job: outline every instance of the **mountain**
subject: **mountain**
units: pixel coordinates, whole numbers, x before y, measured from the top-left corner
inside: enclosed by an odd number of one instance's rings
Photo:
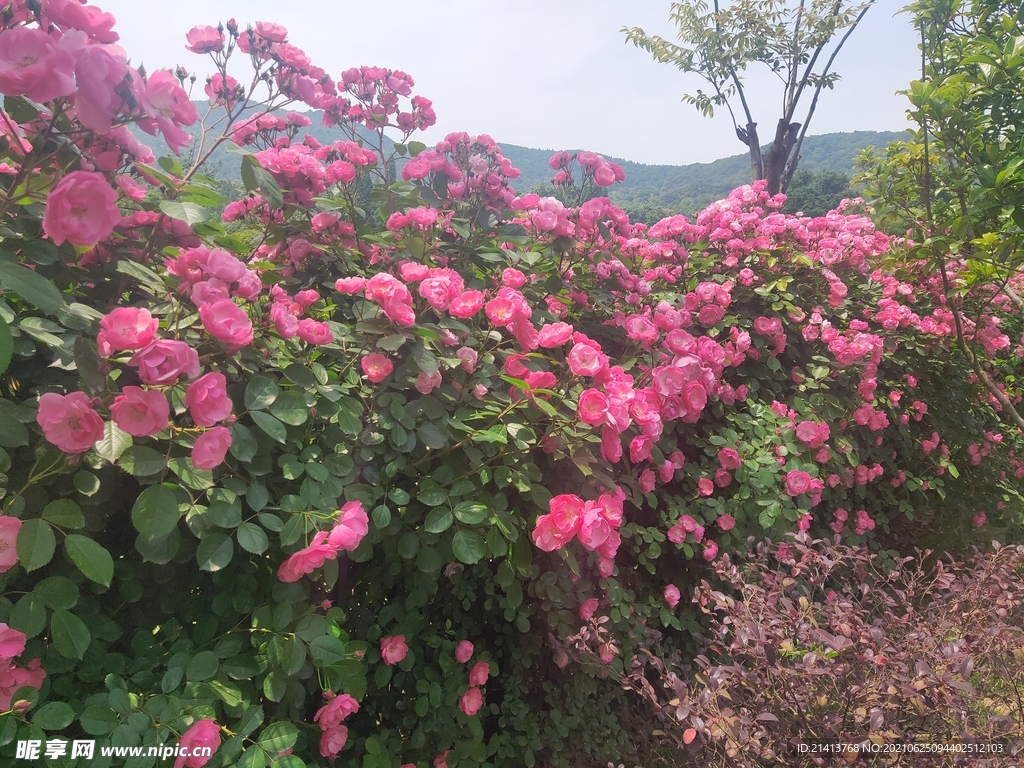
[[[614,202],[627,210],[635,220],[655,220],[671,213],[692,214],[725,195],[734,188],[750,181],[749,156],[743,153],[709,162],[684,165],[648,165],[612,157],[607,158],[622,165],[626,175],[625,181],[609,189],[607,193]],[[798,172],[829,173],[850,177],[856,152],[868,146],[880,146],[906,137],[907,133],[857,131],[805,137]],[[522,173],[514,185],[518,192],[551,192],[550,181],[553,172],[547,164],[554,151],[499,143],[504,153]],[[239,181],[240,158],[220,147],[210,159],[209,174],[228,181]],[[325,143],[344,137],[339,129],[322,127],[318,113],[307,113],[313,124],[302,131]],[[133,127],[135,134],[159,155],[168,153],[162,138],[154,138]],[[197,104],[201,115],[205,110],[205,104]],[[191,131],[195,136],[199,130],[194,126]]]

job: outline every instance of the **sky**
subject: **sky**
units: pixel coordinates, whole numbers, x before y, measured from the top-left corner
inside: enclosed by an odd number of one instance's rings
[[[276,21],[289,29],[289,40],[335,78],[351,66],[372,65],[403,70],[415,78],[414,92],[432,100],[439,121],[419,139],[430,144],[452,131],[489,134],[498,142],[551,150],[588,149],[608,156],[649,164],[684,164],[707,161],[744,152],[725,110],[710,120],[679,99],[704,84],[700,77],[654,61],[651,55],[625,42],[622,27],[639,27],[674,41],[668,0],[366,0],[294,0],[289,3],[264,0],[98,0],[94,3],[115,16],[122,44],[135,65],[144,63],[148,71],[180,64],[200,76],[194,98],[203,97],[201,85],[210,69],[206,58],[184,50],[185,33],[196,24],[216,24],[235,16],[241,28],[258,20]],[[898,13],[906,0],[877,0],[837,57],[834,68],[842,77],[833,91],[823,90],[808,133],[813,134],[861,130],[901,130],[907,127],[907,100],[895,94],[920,75],[917,39],[907,14]],[[773,126],[781,115],[782,86],[771,73],[749,71],[747,93],[763,144],[773,137]]]

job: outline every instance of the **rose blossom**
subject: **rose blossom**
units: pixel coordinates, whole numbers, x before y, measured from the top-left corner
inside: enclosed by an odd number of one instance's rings
[[[211,303],[202,305],[198,310],[204,327],[211,335],[231,350],[237,350],[251,343],[254,337],[252,324],[246,312],[229,299],[224,299]]]
[[[223,49],[225,38],[224,34],[216,28],[208,25],[196,25],[186,35],[187,42],[186,49],[194,53],[201,54],[216,52]]]
[[[135,353],[128,364],[138,368],[138,375],[143,382],[150,385],[163,385],[172,384],[183,374],[190,378],[198,377],[200,370],[199,358],[195,350],[184,342],[176,340],[157,339]]]
[[[43,231],[58,246],[68,240],[76,246],[92,246],[108,237],[122,217],[117,205],[118,193],[102,174],[85,171],[75,171],[68,174],[49,192],[43,220]]]
[[[404,635],[383,637],[380,642],[380,647],[382,658],[385,664],[392,665],[399,663],[406,657],[408,650]]]
[[[17,537],[22,525],[22,520],[6,515],[0,515],[0,574],[9,570],[19,562],[16,546]]]
[[[179,755],[174,764],[174,768],[202,768],[210,759],[220,746],[221,740],[218,727],[212,719],[204,719],[197,722],[182,734],[179,744],[185,754]],[[205,754],[204,746],[210,748],[210,755]]]
[[[674,584],[670,584],[665,588],[663,596],[666,603],[670,608],[674,609],[680,601],[681,595],[680,590]]]
[[[232,402],[226,393],[226,380],[224,374],[217,372],[212,372],[203,375],[191,382],[186,391],[184,403],[189,410],[194,423],[198,426],[210,427],[230,416],[232,411]]]
[[[278,579],[285,583],[291,583],[297,581],[303,576],[312,572],[323,565],[326,560],[336,558],[338,550],[327,542],[329,534],[325,531],[318,531],[313,538],[308,546],[290,555],[280,566],[277,573]]]
[[[211,470],[221,464],[224,460],[232,441],[230,430],[224,427],[214,427],[200,435],[196,440],[191,454],[193,466],[201,470]]]
[[[462,640],[457,645],[454,654],[456,661],[461,664],[464,664],[470,660],[474,651],[474,644],[467,640]]]
[[[718,453],[718,459],[720,464],[723,469],[730,470],[736,469],[740,466],[741,462],[740,456],[736,450],[731,448],[722,448]]]
[[[147,390],[134,386],[125,386],[111,406],[111,418],[118,427],[132,436],[141,437],[154,435],[166,428],[169,422],[169,407],[165,394],[156,390]]]
[[[339,510],[335,525],[329,535],[328,543],[336,550],[354,551],[368,532],[368,517],[360,501],[353,501],[347,503]]]
[[[334,697],[325,705],[318,710],[313,719],[324,731],[337,727],[349,716],[356,713],[359,709],[359,704],[352,696],[346,693]]]
[[[580,619],[584,621],[589,621],[599,606],[599,602],[598,598],[589,598],[580,605],[579,612]]]
[[[476,715],[481,707],[483,702],[482,695],[480,689],[474,686],[465,692],[460,699],[459,703],[459,707],[466,715],[471,717]]]
[[[335,758],[347,742],[348,730],[346,726],[340,725],[333,728],[328,729],[323,732],[320,740],[319,747],[321,755],[331,759]]]
[[[728,531],[735,527],[736,522],[734,517],[730,514],[723,514],[718,517],[716,522],[722,531]]]
[[[469,674],[469,683],[472,687],[486,684],[490,673],[489,663],[481,661],[473,666]]]
[[[811,478],[808,473],[800,470],[791,470],[785,475],[786,489],[787,493],[792,496],[800,495],[808,492],[811,488]]]
[[[373,383],[380,383],[392,372],[394,367],[392,362],[385,356],[379,353],[370,353],[362,357],[360,364],[363,371],[367,378]]]
[[[5,28],[0,40],[0,91],[6,95],[13,96],[25,95],[33,101],[42,103],[61,96],[68,96],[76,90],[73,76],[74,60],[71,54],[60,47],[54,37],[39,29],[17,26]]]
[[[147,309],[131,307],[118,307],[100,319],[100,331],[97,337],[97,344],[100,355],[108,358],[114,351],[135,350],[145,346],[152,341],[158,328],[158,322]]]
[[[103,421],[90,405],[90,400],[85,393],[76,391],[64,396],[54,393],[43,394],[40,398],[36,421],[42,429],[45,439],[66,453],[77,454],[87,451],[103,436]]]

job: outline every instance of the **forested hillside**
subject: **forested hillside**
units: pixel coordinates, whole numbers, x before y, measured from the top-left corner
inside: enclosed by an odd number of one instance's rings
[[[627,174],[625,181],[609,190],[611,199],[630,213],[633,219],[651,223],[673,213],[694,214],[738,186],[750,182],[748,154],[743,153],[709,162],[684,165],[648,165],[613,157],[607,159],[620,163]],[[819,185],[825,180],[836,187],[838,173],[847,178],[851,175],[853,159],[857,151],[868,146],[881,146],[905,136],[899,132],[858,131],[806,137],[798,172],[791,193],[799,196],[801,187]],[[549,190],[552,172],[547,162],[552,154],[563,148],[537,149],[502,143],[500,137],[495,137],[505,154],[522,173],[514,185],[519,192]],[[222,149],[211,158],[210,170],[224,180],[238,181],[240,160]],[[340,129],[323,127],[318,113],[309,113],[314,123],[303,131],[324,143],[343,137]],[[159,151],[160,141],[136,129],[139,138]],[[206,108],[204,104],[197,106],[202,115]]]

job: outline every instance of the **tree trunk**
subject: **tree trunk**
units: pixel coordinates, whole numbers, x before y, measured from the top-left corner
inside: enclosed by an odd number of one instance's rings
[[[736,133],[741,142],[748,146],[751,166],[751,175],[752,181],[763,178],[763,164],[758,135],[757,134],[757,122],[749,122],[745,130],[736,126]]]
[[[784,119],[780,119],[778,123],[775,138],[764,157],[763,175],[759,177],[767,180],[767,193],[774,195],[785,191],[783,183],[786,169],[786,163],[799,135],[800,123],[787,123]],[[792,163],[794,171],[796,163]]]

